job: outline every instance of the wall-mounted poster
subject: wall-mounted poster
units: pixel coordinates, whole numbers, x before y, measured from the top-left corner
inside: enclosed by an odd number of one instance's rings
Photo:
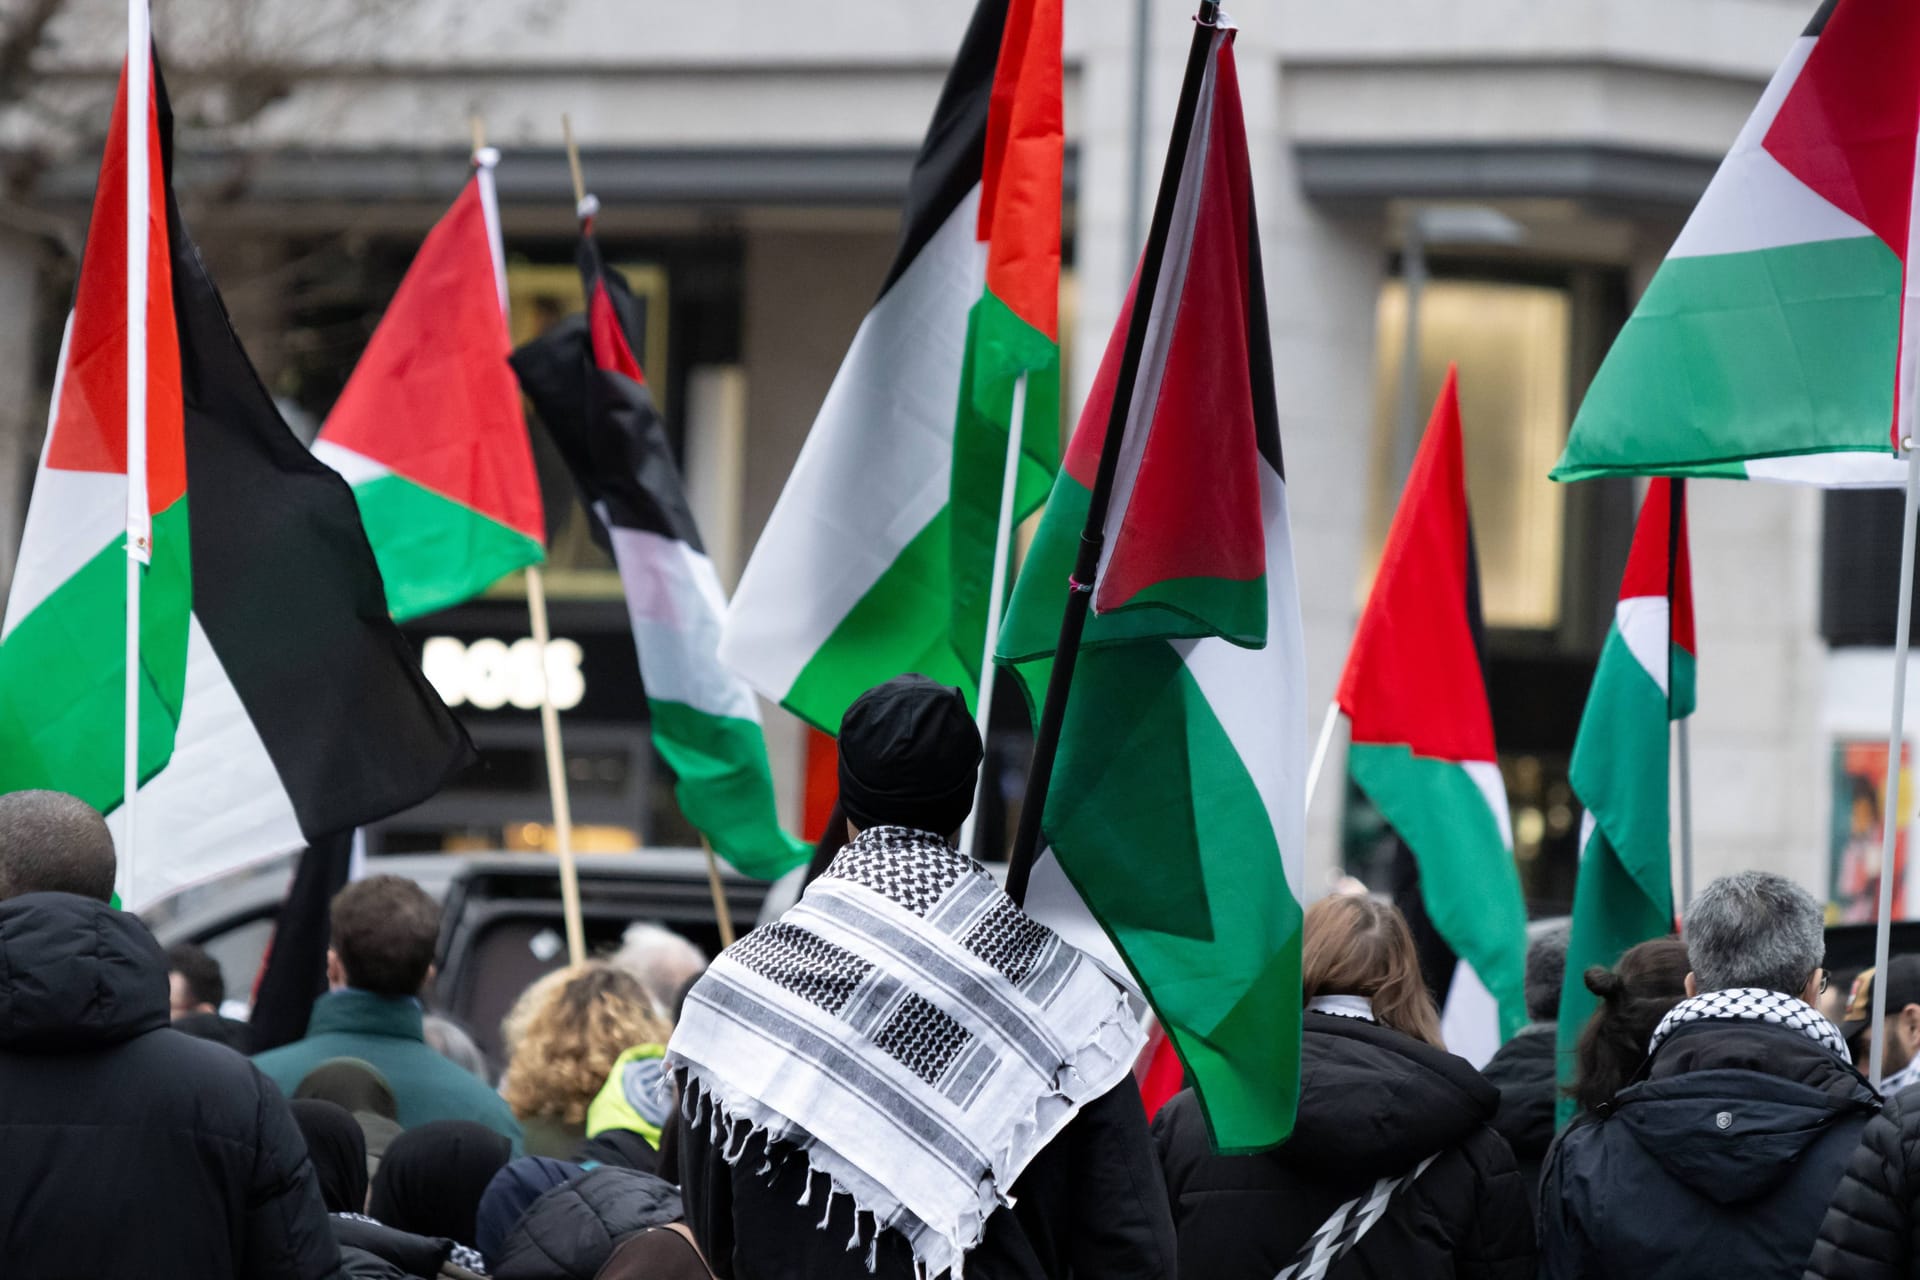
[[[1876,917],[1884,834],[1885,786],[1888,749],[1885,742],[1836,742],[1833,759],[1833,810],[1829,886],[1829,919],[1835,922],[1872,922]],[[1896,839],[1893,890],[1894,918],[1910,918],[1913,914],[1907,899],[1909,831],[1901,830]],[[1913,747],[1910,743],[1902,753],[1898,813],[1911,812],[1906,798],[1910,795]]]

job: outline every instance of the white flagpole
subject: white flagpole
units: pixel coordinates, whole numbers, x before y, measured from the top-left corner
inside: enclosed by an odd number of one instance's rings
[[[1003,612],[1005,590],[1011,556],[1011,542],[1017,496],[1021,444],[1028,387],[1028,376],[1023,373],[1015,382],[1011,404],[1009,437],[1004,463],[988,604],[985,638],[976,706],[976,721],[983,744],[989,743],[989,723],[996,678],[995,653]],[[991,781],[984,762],[976,790],[975,803],[961,827],[960,852],[972,856],[982,794]]]
[[[1340,714],[1338,700],[1329,703],[1311,760],[1306,781],[1303,815],[1310,810]]]
[[[541,565],[529,565],[524,572],[531,628],[539,658],[540,718],[559,860],[563,910],[570,964],[582,964],[587,960],[577,866],[573,849],[571,808],[557,708],[553,700],[547,662],[551,640]],[[503,321],[509,316],[502,234],[493,173],[500,153],[485,145],[483,124],[477,116],[472,121],[474,144],[473,157],[487,228]]]
[[[1920,452],[1914,451],[1910,421],[1903,421],[1902,445],[1907,451],[1907,468],[1904,500],[1890,732],[1883,809],[1883,839],[1880,865],[1872,1013],[1872,1038],[1868,1076],[1877,1089],[1882,1078],[1887,982],[1896,844],[1906,817],[1900,806],[1899,783],[1902,759],[1907,666],[1911,640],[1910,616],[1913,602],[1913,578],[1915,563],[1916,516],[1920,514]]]
[[[128,0],[126,208],[126,520],[125,708],[123,743],[123,838],[120,853],[124,905],[132,906],[135,883],[137,829],[136,802],[139,778],[140,626],[140,593],[143,566],[150,562],[152,529],[147,482],[147,320],[150,180],[148,134],[151,69],[150,17],[146,0]]]
[[[1675,721],[1677,765],[1678,769],[1677,792],[1680,845],[1681,911],[1683,915],[1693,900],[1693,850],[1691,812],[1690,751],[1689,717],[1681,717]]]

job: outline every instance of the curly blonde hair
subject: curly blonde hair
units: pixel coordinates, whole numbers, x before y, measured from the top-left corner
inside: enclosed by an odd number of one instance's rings
[[[526,988],[502,1022],[502,1036],[510,1058],[500,1091],[518,1118],[547,1117],[569,1126],[583,1124],[589,1105],[605,1083],[616,1059],[629,1048],[646,1043],[665,1043],[671,1028],[654,1013],[645,991],[633,976],[604,962],[594,961],[550,973]]]

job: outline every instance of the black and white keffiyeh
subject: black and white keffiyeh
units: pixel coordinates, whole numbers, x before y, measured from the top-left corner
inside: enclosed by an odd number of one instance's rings
[[[934,836],[897,827],[875,827],[845,847],[793,908],[724,951],[692,990],[669,1046],[669,1065],[688,1072],[714,1104],[712,1114],[688,1115],[725,1141],[724,1158],[736,1162],[750,1132],[794,1146],[880,1229],[894,1228],[906,1238],[924,1275],[961,1274],[965,1257],[1029,1160],[1089,1101],[1106,1092],[1129,1071],[1145,1038],[1128,996],[1088,958],[1022,912],[981,868]]]
[[[1649,1056],[1680,1026],[1703,1020],[1747,1020],[1782,1026],[1798,1032],[1824,1047],[1850,1065],[1852,1060],[1844,1038],[1830,1020],[1796,997],[1762,988],[1733,988],[1703,993],[1682,1001],[1666,1014],[1653,1033],[1648,1048]]]

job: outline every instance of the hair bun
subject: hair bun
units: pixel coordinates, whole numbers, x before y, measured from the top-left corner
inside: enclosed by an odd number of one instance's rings
[[[1588,968],[1583,975],[1585,985],[1592,994],[1604,1000],[1615,1000],[1625,992],[1626,982],[1619,974],[1604,966],[1595,965]]]

